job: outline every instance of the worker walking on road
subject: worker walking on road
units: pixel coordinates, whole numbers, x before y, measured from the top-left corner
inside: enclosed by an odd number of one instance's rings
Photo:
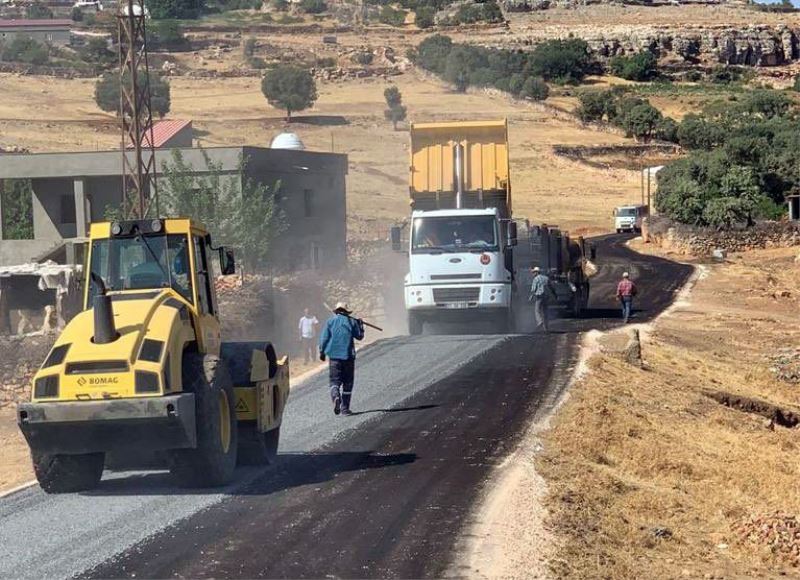
[[[319,342],[320,360],[325,361],[327,356],[329,363],[330,394],[334,407],[334,414],[351,415],[350,404],[354,384],[355,358],[356,354],[354,340],[362,340],[364,336],[364,326],[362,321],[351,317],[352,312],[344,302],[338,302],[334,310],[334,316],[327,321],[321,334]]]
[[[638,291],[636,285],[630,280],[630,276],[628,272],[624,272],[622,278],[617,287],[617,299],[620,301],[622,310],[622,316],[625,323],[628,322],[632,315],[633,298],[637,295]]]
[[[534,303],[534,317],[537,330],[541,329],[545,332],[549,332],[548,309],[548,304],[550,299],[556,296],[549,278],[541,272],[539,266],[533,268],[533,278],[529,297],[529,301]]]
[[[298,329],[300,336],[300,340],[305,363],[308,363],[314,360],[315,350],[315,344],[316,328],[319,323],[318,319],[314,316],[310,315],[308,307],[306,308],[303,315],[300,319],[298,325]]]

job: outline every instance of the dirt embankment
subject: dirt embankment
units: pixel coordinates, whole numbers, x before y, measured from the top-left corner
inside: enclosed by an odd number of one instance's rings
[[[760,577],[800,573],[800,496],[797,492],[800,469],[797,459],[800,433],[791,420],[800,411],[800,387],[796,378],[798,332],[796,324],[800,267],[794,260],[798,248],[751,251],[721,264],[706,265],[689,299],[680,300],[672,311],[642,331],[643,367],[628,364],[620,354],[620,336],[609,335],[599,342],[600,351],[590,359],[588,375],[577,384],[544,440],[535,465],[548,487],[546,527],[557,539],[549,567],[555,577],[663,578],[688,577]]]

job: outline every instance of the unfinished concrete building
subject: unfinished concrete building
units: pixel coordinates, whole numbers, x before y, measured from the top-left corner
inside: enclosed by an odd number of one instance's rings
[[[289,226],[276,241],[273,264],[278,268],[307,269],[342,266],[346,259],[346,190],[347,156],[340,154],[244,146],[234,147],[160,149],[156,151],[157,168],[161,171],[164,162],[171,163],[176,150],[194,175],[200,176],[210,172],[209,162],[240,187],[248,181],[272,188],[279,184],[278,200]],[[117,151],[4,155],[0,159],[0,182],[8,184],[10,180],[26,180],[32,197],[32,239],[8,239],[1,229],[8,219],[0,219],[0,266],[5,266],[52,259],[58,262],[64,261],[70,242],[85,237],[89,222],[104,220],[110,208],[119,207],[121,199],[121,153]],[[0,217],[4,211],[0,201]]]

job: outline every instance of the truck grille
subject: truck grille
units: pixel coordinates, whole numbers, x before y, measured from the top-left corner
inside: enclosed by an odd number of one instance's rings
[[[433,288],[433,295],[435,304],[442,304],[459,302],[474,303],[478,303],[480,292],[480,287],[465,287],[461,288]]]
[[[127,362],[123,360],[113,360],[111,361],[98,361],[84,362],[68,363],[66,367],[66,375],[105,373],[117,373],[128,372],[129,368]]]
[[[441,274],[443,275],[432,274],[430,277],[431,280],[441,281],[444,280],[480,280],[483,274],[479,273],[469,273],[467,274]]]

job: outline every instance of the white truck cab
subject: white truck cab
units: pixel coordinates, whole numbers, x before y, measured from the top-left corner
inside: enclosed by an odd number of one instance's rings
[[[638,204],[636,205],[626,205],[615,208],[613,215],[615,219],[615,229],[617,233],[630,232],[641,233],[642,222],[644,218],[649,216],[649,206]]]
[[[512,297],[512,272],[507,269],[505,255],[513,240],[504,239],[501,219],[497,209],[455,209],[412,212],[409,236],[409,271],[405,279],[405,304],[409,317],[410,334],[420,334],[424,321],[453,319],[462,321],[465,315],[471,314],[480,319],[482,315],[505,322],[510,316]]]

